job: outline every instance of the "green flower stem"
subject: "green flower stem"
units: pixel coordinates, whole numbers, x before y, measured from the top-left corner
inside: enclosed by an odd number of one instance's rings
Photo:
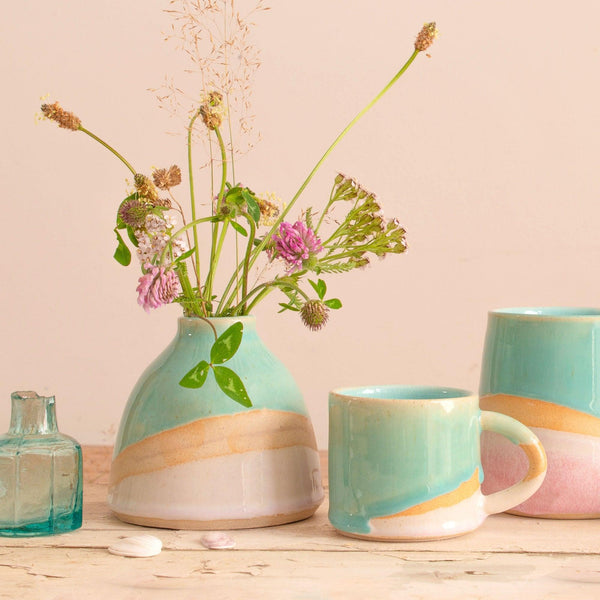
[[[336,186],[334,186],[331,191],[330,196],[328,203],[322,213],[315,229],[314,230],[315,235],[317,234],[320,227],[324,219],[333,203],[338,199],[338,195],[334,195],[334,191]]]
[[[268,242],[276,231],[278,227],[295,203],[325,160],[337,145],[350,130],[360,119],[365,113],[369,111],[396,82],[405,72],[416,58],[420,51],[415,49],[412,54],[403,66],[389,82],[348,124],[336,138],[329,148],[324,153],[302,184],[285,209],[284,209],[271,229],[260,244],[255,249],[253,258],[251,259],[250,266],[252,266],[260,254],[265,248]]]
[[[217,221],[213,226],[212,240],[209,271],[205,285],[205,296],[210,305],[212,290],[214,279],[218,264],[223,240],[223,236],[218,247],[217,242],[219,228],[219,224]],[[226,184],[227,174],[227,157],[226,148],[221,133],[216,126],[214,131],[218,141],[221,154],[221,169],[222,173],[220,189],[218,194],[217,205],[217,214],[219,214],[222,206]],[[223,227],[226,229],[227,225]]]
[[[319,260],[319,262],[324,264],[345,259],[346,258],[350,258],[354,256],[361,257],[364,253],[369,251],[374,252],[370,247],[372,245],[368,244],[367,245],[355,247],[352,251],[342,252],[338,254],[334,255],[329,255]]]
[[[253,301],[247,306],[246,310],[248,311],[247,314],[250,314],[250,311],[271,292],[272,292],[275,286],[268,286],[270,287],[263,288],[261,292],[257,294]],[[253,294],[259,288],[255,288],[251,292],[249,296]],[[247,301],[247,297],[244,301],[245,305]]]
[[[192,223],[196,223],[196,209],[192,162],[192,133],[194,124],[196,120],[200,115],[200,110],[197,110],[191,118],[188,126],[187,143],[188,173],[190,193],[191,217]],[[195,252],[195,275],[198,287],[198,292],[200,295],[200,283],[201,279],[200,266],[200,253],[198,241],[198,235],[196,226],[194,224],[193,229],[193,236]]]
[[[232,276],[224,289],[219,303],[215,312],[215,314],[222,314],[225,310],[231,303],[236,294],[236,293],[239,288],[239,283],[238,276],[244,265],[243,264],[237,264],[234,270],[233,276]],[[228,301],[224,300],[228,297],[228,295],[234,283],[236,286]]]
[[[221,154],[222,166],[222,174],[220,190],[219,190],[217,207],[218,211],[221,207],[223,199],[226,184],[227,174],[227,159],[226,148],[222,136],[217,126],[214,130],[218,141]]]
[[[213,221],[214,217],[205,217],[191,221],[171,235],[164,248],[160,260],[160,264],[163,264],[167,252],[172,245],[172,241],[183,233],[190,229],[194,228],[199,224]]]
[[[352,227],[348,226],[346,222],[345,222],[337,228],[327,240],[321,243],[324,248],[330,246],[334,240],[343,238],[345,235],[346,237],[351,233]],[[338,246],[337,243],[334,248]]]
[[[186,308],[191,307],[195,316],[200,317],[201,312],[205,312],[202,306],[193,290],[193,288],[189,279],[187,267],[186,263],[182,261],[177,264],[176,270],[181,286],[184,298],[184,307]]]
[[[286,280],[280,281],[276,279],[257,286],[250,291],[232,310],[232,314],[239,314],[239,310],[245,306],[250,297],[258,293],[257,297],[247,306],[248,313],[261,300],[276,287],[292,288],[307,301],[310,300],[309,296],[296,284]]]
[[[239,292],[241,285],[242,291],[242,297],[247,297],[247,293],[249,273],[249,263],[253,248],[256,234],[256,224],[250,215],[244,213],[242,214],[246,219],[250,227],[250,232],[247,246],[243,262],[241,266],[242,272],[241,283],[237,276],[240,270],[240,265],[237,265],[234,275],[228,283],[224,291],[220,302],[217,308],[217,313],[219,314],[230,306]],[[248,314],[244,306],[241,314]],[[231,287],[235,282],[235,286],[230,294]]]
[[[250,229],[249,238],[244,259],[244,265],[242,277],[242,298],[246,298],[248,290],[249,266],[251,255],[254,245],[254,241],[256,233],[256,225],[254,219],[248,215],[244,215],[249,223]],[[245,304],[242,300],[242,314],[247,314]]]
[[[218,339],[218,334],[216,329],[213,323],[207,318],[203,317],[198,317],[202,320],[207,323],[210,327],[212,329],[215,341]]]
[[[134,176],[137,172],[127,160],[111,146],[103,140],[87,129],[80,125],[78,129],[89,136],[96,141],[109,150],[114,155],[126,165]]]
[[[352,233],[356,225],[352,225],[351,221],[354,220],[357,214],[355,211],[359,207],[360,199],[357,198],[351,210],[347,214],[344,220],[330,236],[327,240],[321,242],[324,248],[330,245],[335,239],[339,239]]]

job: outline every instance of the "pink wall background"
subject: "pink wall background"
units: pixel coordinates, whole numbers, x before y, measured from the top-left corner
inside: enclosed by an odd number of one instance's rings
[[[327,444],[327,391],[335,386],[368,383],[433,383],[477,389],[487,309],[512,305],[600,305],[599,256],[600,56],[597,32],[600,5],[592,0],[571,3],[461,0],[379,1],[306,0],[300,2],[273,2],[273,10],[259,18],[256,42],[262,49],[262,67],[255,86],[254,107],[263,141],[237,165],[239,177],[258,191],[272,191],[289,198],[341,128],[389,80],[411,52],[414,38],[424,21],[436,20],[442,35],[431,49],[431,60],[421,55],[408,73],[330,157],[299,206],[324,202],[337,169],[352,175],[379,195],[388,216],[398,216],[408,231],[409,251],[346,276],[328,277],[330,292],[345,303],[320,334],[306,331],[295,314],[275,315],[276,294],[256,311],[263,340],[289,366],[304,392],[321,448]],[[147,316],[136,304],[136,268],[124,269],[112,260],[114,212],[123,195],[126,170],[114,158],[83,135],[59,130],[52,124],[35,122],[40,97],[46,93],[77,113],[88,126],[114,144],[142,170],[185,162],[184,138],[165,134],[175,126],[148,90],[186,67],[185,59],[161,39],[170,22],[166,0],[59,2],[13,2],[5,8],[0,25],[3,124],[0,163],[3,181],[0,396],[0,430],[8,428],[11,390],[30,389],[57,396],[59,426],[84,443],[111,443],[130,389],[143,369],[172,338],[179,309],[172,305]]]

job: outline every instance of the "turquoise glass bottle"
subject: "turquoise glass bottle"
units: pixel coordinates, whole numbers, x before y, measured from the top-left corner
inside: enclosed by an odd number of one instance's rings
[[[14,537],[42,536],[68,532],[80,527],[82,522],[82,455],[80,445],[73,439],[60,433],[57,426],[54,397],[43,397],[34,392],[16,392],[11,395],[12,401],[11,421],[9,431],[0,438],[0,536]]]

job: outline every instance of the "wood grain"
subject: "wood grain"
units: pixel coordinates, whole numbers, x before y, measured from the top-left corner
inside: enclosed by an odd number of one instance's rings
[[[244,598],[306,600],[403,599],[424,598],[468,600],[478,598],[489,600],[524,597],[529,600],[591,598],[600,597],[600,520],[560,521],[524,518],[505,514],[492,516],[475,533],[443,541],[411,543],[375,542],[352,539],[337,534],[327,520],[327,502],[311,518],[295,524],[230,532],[237,544],[234,550],[208,550],[201,545],[202,532],[153,529],[124,524],[111,515],[105,502],[111,456],[110,447],[85,447],[84,452],[84,523],[82,529],[69,534],[46,538],[0,539],[0,598],[34,600],[80,600],[110,597],[115,600],[131,600],[219,598],[237,600]],[[106,548],[120,538],[141,532],[154,534],[164,542],[161,555],[144,559],[130,559],[109,554]],[[326,454],[321,455],[326,476]]]

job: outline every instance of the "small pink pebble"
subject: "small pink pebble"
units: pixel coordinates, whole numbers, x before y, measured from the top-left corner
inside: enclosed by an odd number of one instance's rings
[[[231,549],[235,547],[236,543],[230,536],[223,532],[211,532],[202,537],[201,542],[206,548],[211,549]]]

